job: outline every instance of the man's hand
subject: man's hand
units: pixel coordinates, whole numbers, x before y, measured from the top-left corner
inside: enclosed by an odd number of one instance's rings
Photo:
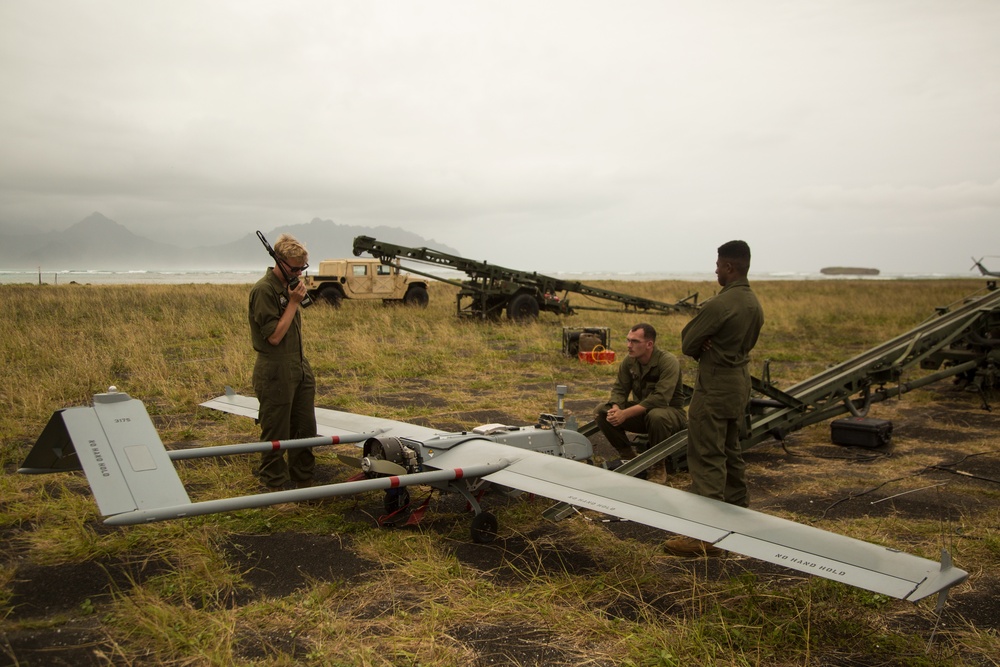
[[[626,417],[623,410],[619,409],[617,403],[607,410],[607,422],[614,426],[618,426],[625,421]]]
[[[300,280],[294,288],[289,291],[289,299],[291,303],[300,304],[306,296],[307,290],[304,282]]]

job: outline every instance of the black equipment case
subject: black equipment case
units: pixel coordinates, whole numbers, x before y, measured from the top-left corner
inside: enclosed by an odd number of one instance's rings
[[[831,437],[834,444],[845,446],[856,446],[868,448],[876,448],[889,445],[891,441],[891,435],[893,427],[892,422],[888,420],[863,417],[855,417],[851,416],[831,421]]]

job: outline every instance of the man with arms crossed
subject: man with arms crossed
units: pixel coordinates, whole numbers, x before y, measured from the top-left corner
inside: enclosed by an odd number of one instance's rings
[[[740,448],[740,425],[745,416],[751,388],[749,354],[755,345],[764,322],[762,309],[747,280],[751,257],[749,245],[743,241],[729,241],[718,248],[716,274],[722,289],[718,295],[704,304],[697,314],[682,330],[682,352],[698,361],[697,381],[688,411],[689,419],[687,458],[694,493],[743,507],[749,504],[744,462]],[[718,555],[722,550],[700,540],[680,536],[665,542],[666,551],[679,555]]]

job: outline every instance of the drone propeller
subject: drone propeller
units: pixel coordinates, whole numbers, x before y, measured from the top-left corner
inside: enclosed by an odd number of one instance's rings
[[[337,454],[337,459],[341,462],[347,465],[358,468],[362,468],[362,463],[361,459],[354,457],[346,456],[342,454]]]
[[[336,456],[341,462],[353,467],[359,468],[367,472],[373,472],[378,474],[393,475],[398,475],[407,474],[407,469],[389,460],[367,457],[360,459],[340,454]]]

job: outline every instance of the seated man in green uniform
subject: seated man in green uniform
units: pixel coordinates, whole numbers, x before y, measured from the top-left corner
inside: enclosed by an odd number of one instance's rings
[[[259,402],[258,420],[261,427],[261,441],[270,441],[314,437],[317,431],[314,407],[315,381],[311,368],[303,353],[301,331],[301,305],[306,296],[306,288],[301,280],[292,289],[288,285],[308,267],[308,255],[305,247],[291,235],[282,234],[274,245],[275,263],[253,287],[250,293],[248,314],[252,344],[257,354],[253,375],[253,387]],[[287,449],[287,464],[282,450],[262,453],[259,474],[268,491],[278,491],[291,480],[299,488],[313,486],[314,456],[310,448]]]
[[[651,324],[641,323],[632,327],[627,337],[628,355],[620,364],[615,382],[608,401],[598,406],[595,415],[600,430],[623,459],[633,458],[636,454],[627,432],[648,434],[650,446],[656,445],[687,426],[685,414],[680,363],[675,355],[655,347],[656,331]],[[647,469],[646,480],[662,484],[666,482],[665,462],[661,461]]]
[[[764,322],[763,311],[747,280],[751,256],[748,244],[738,240],[727,242],[717,249],[716,275],[722,289],[718,295],[704,303],[697,314],[682,330],[682,352],[698,361],[698,373],[689,411],[687,458],[693,493],[743,507],[749,504],[744,462],[740,446],[740,427],[746,416],[751,387],[748,363]],[[722,550],[702,541],[682,536],[667,541],[664,546],[667,551],[679,555],[718,555]]]

